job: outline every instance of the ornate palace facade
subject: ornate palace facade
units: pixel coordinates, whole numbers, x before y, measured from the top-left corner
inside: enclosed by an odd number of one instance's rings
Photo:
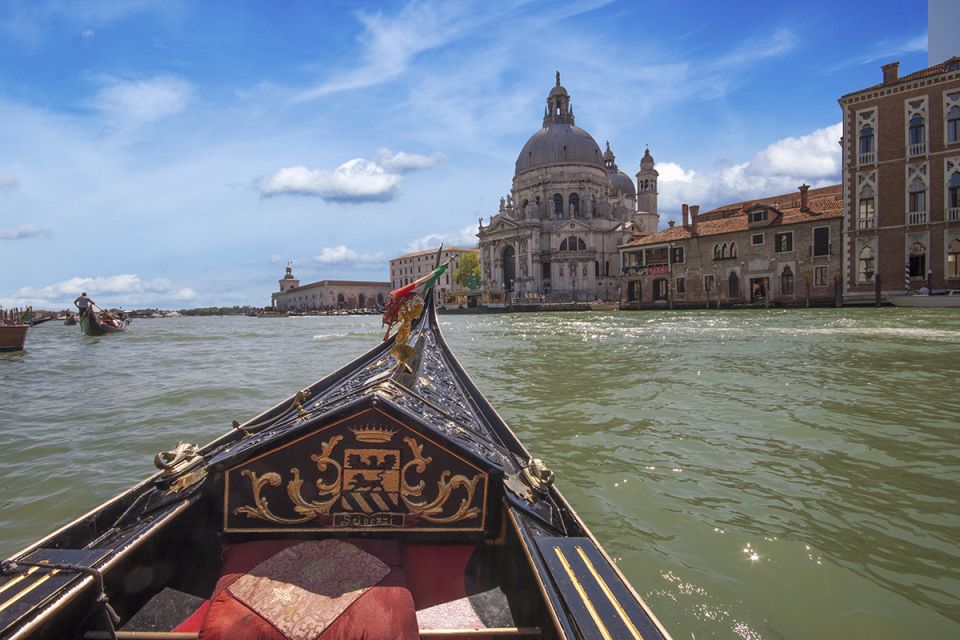
[[[657,170],[648,149],[642,160],[635,182],[618,168],[609,142],[604,153],[589,133],[576,126],[568,92],[561,84],[558,72],[555,85],[549,93],[542,128],[529,139],[518,156],[510,195],[501,200],[500,211],[479,231],[481,274],[485,291],[507,291],[515,300],[543,296],[549,300],[568,300],[617,299],[620,283],[618,246],[633,238],[635,234],[656,232],[659,219],[657,208]]]

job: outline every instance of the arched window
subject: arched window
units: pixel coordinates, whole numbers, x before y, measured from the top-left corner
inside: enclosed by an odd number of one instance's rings
[[[910,183],[908,198],[908,211],[912,214],[921,214],[926,212],[926,186],[920,178],[916,178]],[[926,220],[914,219],[920,216],[911,216],[910,222],[923,222]]]
[[[781,295],[793,295],[794,291],[794,275],[790,266],[785,266],[781,274]]]
[[[911,146],[924,144],[925,140],[925,124],[923,116],[916,114],[909,120],[909,145]]]
[[[950,244],[948,248],[947,261],[947,278],[954,279],[960,279],[960,239],[954,239]]]
[[[524,199],[521,205],[520,214],[520,216],[522,219],[527,217],[527,208],[529,203],[528,200]]]
[[[731,243],[730,247],[730,251],[729,254],[731,258],[736,258],[737,256],[737,248],[735,243]]]
[[[719,260],[721,256],[720,245],[718,244],[714,245],[713,252],[714,256],[714,260]]]
[[[563,198],[561,194],[556,194],[553,196],[554,206],[554,214],[557,219],[564,219],[563,202]]]
[[[577,238],[576,241],[577,250],[580,251],[586,251],[587,248],[585,242],[582,238]]]
[[[738,276],[736,272],[730,272],[728,280],[728,284],[729,296],[732,298],[739,298],[740,295],[739,290],[739,280]]]
[[[919,242],[914,242],[911,246],[909,256],[909,272],[911,278],[926,278],[926,247]]]
[[[591,195],[591,213],[592,217],[597,217],[597,199],[595,195]]]
[[[863,162],[868,162],[872,161],[872,155],[874,151],[874,130],[872,126],[868,125],[860,129],[859,144],[859,152]],[[870,156],[870,160],[865,158]]]
[[[960,106],[954,106],[948,111],[947,118],[947,143],[950,144],[960,142]]]
[[[568,238],[564,238],[559,247],[559,251],[567,251],[568,249]]]
[[[728,256],[728,247],[726,243],[723,243],[721,249],[721,258],[727,258]]]
[[[955,220],[960,219],[960,172],[953,172],[947,184],[948,191],[947,195],[948,205],[948,220]]]
[[[345,304],[345,297],[343,293],[339,293],[341,294],[338,294],[337,299],[338,305],[342,306],[343,305]]]
[[[869,184],[861,188],[858,208],[857,225],[858,229],[866,229],[873,228],[875,224],[875,193],[873,189]]]
[[[858,282],[873,282],[875,273],[875,257],[873,249],[866,245],[861,251],[858,258]]]
[[[570,216],[577,218],[581,217],[580,200],[578,194],[572,193],[569,197],[569,208]]]

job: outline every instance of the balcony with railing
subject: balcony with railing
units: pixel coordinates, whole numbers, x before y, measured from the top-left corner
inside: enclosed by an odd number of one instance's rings
[[[925,155],[927,150],[926,142],[918,142],[920,143],[908,144],[908,154],[910,157],[921,156]]]
[[[862,216],[857,219],[857,228],[861,230],[866,229],[871,229],[875,227],[875,216]]]
[[[947,209],[947,221],[960,221],[960,206],[956,207],[951,207]]]
[[[867,165],[875,163],[875,152],[871,151],[869,152],[863,152],[859,153],[858,157],[858,161],[859,165]]]
[[[928,219],[927,211],[923,210],[924,211],[912,211],[908,212],[907,217],[907,224],[912,225],[919,224],[923,224],[927,223]]]

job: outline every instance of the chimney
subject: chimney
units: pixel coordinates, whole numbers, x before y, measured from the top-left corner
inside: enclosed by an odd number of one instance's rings
[[[699,205],[691,205],[689,208],[690,217],[690,221],[691,231],[696,230],[697,224],[697,219],[699,212]]]
[[[669,228],[673,228],[675,225],[675,221],[671,219],[671,220],[668,221],[668,224]]]
[[[683,227],[685,228],[689,227],[690,222],[689,219],[689,209],[688,204],[684,203],[682,206],[682,215]]]
[[[882,65],[883,77],[883,84],[888,84],[897,81],[899,77],[899,61]]]
[[[802,184],[799,188],[800,196],[800,210],[806,213],[809,209],[808,204],[808,191],[810,186],[806,184]]]

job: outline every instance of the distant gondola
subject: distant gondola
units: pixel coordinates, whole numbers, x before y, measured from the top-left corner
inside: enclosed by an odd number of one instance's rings
[[[88,310],[80,313],[79,322],[82,333],[89,336],[98,336],[106,334],[125,331],[130,321],[122,319],[111,313],[102,311],[99,313],[93,310]]]
[[[183,444],[155,459],[161,471],[5,561],[0,586],[0,638],[232,638],[381,638],[476,637],[669,639],[669,635],[554,485],[552,473],[528,452],[473,383],[445,343],[435,316],[431,279],[420,287],[426,305],[420,308],[409,287],[395,297],[385,319],[399,321],[399,331],[366,354],[201,448]]]

